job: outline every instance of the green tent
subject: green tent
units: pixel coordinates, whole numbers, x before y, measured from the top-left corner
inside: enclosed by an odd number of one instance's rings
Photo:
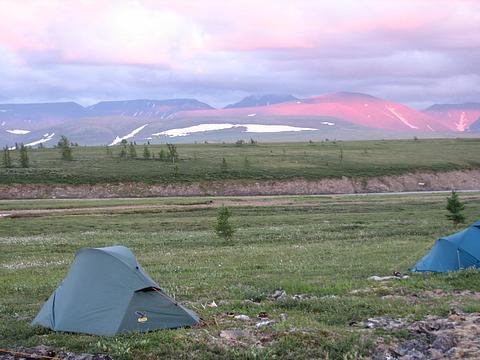
[[[196,325],[200,321],[196,314],[182,306],[164,292],[157,283],[153,281],[137,262],[132,252],[124,246],[112,246],[101,248],[87,248],[79,250],[66,277],[46,302],[32,323],[44,326],[56,331],[74,332],[101,335],[114,335],[120,333],[135,331],[148,331],[165,328],[172,328]]]

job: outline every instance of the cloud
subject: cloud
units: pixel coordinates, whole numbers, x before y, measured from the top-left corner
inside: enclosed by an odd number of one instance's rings
[[[267,0],[261,3],[251,0],[210,1],[118,0],[18,0],[0,0],[0,101],[36,101],[77,100],[85,103],[103,99],[144,98],[198,97],[220,106],[248,93],[269,92],[287,92],[302,96],[314,95],[324,91],[347,90],[370,92],[374,95],[415,104],[442,101],[470,101],[478,99],[478,80],[480,66],[480,3],[472,0],[415,0],[391,1],[369,0],[309,1]]]

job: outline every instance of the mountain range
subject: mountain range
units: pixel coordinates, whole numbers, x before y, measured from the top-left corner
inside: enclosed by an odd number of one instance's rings
[[[12,147],[16,142],[34,146],[43,143],[47,146],[55,144],[60,135],[65,135],[73,141],[82,145],[115,145],[123,140],[154,143],[174,141],[190,142],[197,141],[229,141],[251,137],[268,141],[284,140],[301,141],[308,139],[358,139],[397,138],[417,136],[439,137],[444,136],[473,136],[480,133],[480,103],[450,104],[436,104],[422,111],[417,110],[402,104],[359,93],[337,92],[303,99],[283,94],[253,95],[219,109],[194,99],[104,101],[85,107],[73,102],[26,104],[0,104],[0,144]]]

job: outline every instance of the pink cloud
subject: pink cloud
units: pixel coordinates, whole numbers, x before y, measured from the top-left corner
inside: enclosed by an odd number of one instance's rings
[[[258,49],[301,49],[348,46],[359,39],[365,42],[364,46],[375,48],[375,43],[383,34],[394,40],[407,37],[415,45],[415,32],[433,28],[459,30],[468,28],[469,40],[480,37],[479,25],[479,4],[471,1],[444,1],[440,7],[437,1],[392,1],[387,5],[382,1],[340,1],[333,6],[331,2],[301,0],[297,1],[273,0],[260,3],[253,0],[196,2],[189,1],[115,0],[96,1],[86,0],[73,2],[56,0],[47,1],[35,0],[14,1],[2,0],[0,4],[0,45],[13,51],[27,50],[24,54],[33,52],[52,51],[57,54],[59,63],[90,63],[168,65],[179,67],[207,53],[227,51],[246,51]],[[466,38],[447,34],[451,45],[467,46]]]
[[[343,90],[371,91],[380,96],[390,90],[401,95],[426,93],[422,86],[430,88],[440,95],[443,84],[457,83],[452,78],[458,78],[458,85],[450,88],[462,96],[475,93],[468,89],[478,85],[480,50],[480,1],[468,0],[264,0],[174,0],[0,0],[0,80],[14,89],[17,83],[22,85],[36,83],[43,84],[45,93],[73,89],[64,78],[74,77],[84,91],[102,87],[107,95],[128,89],[148,89],[148,94],[181,94],[193,87],[200,93],[205,89],[222,94],[230,88],[235,94],[264,90],[273,91],[278,88],[307,95],[322,91]]]

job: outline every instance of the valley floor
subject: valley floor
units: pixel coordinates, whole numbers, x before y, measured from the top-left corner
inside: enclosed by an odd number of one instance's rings
[[[34,200],[0,201],[0,213],[17,213],[24,216],[0,218],[0,348],[31,347],[41,344],[63,351],[111,354],[116,359],[225,359],[258,359],[262,358],[303,359],[317,358],[348,359],[366,358],[395,349],[399,351],[449,351],[452,358],[461,354],[474,354],[479,345],[465,334],[477,333],[480,291],[480,277],[477,271],[465,271],[449,274],[410,274],[408,279],[379,282],[367,279],[373,275],[391,275],[394,270],[405,273],[433,244],[438,237],[456,231],[445,217],[446,194],[406,194],[402,195],[340,196],[218,197],[196,197],[88,200]],[[131,248],[146,271],[170,294],[198,313],[206,323],[202,327],[125,335],[111,338],[74,334],[55,333],[39,327],[31,327],[29,323],[42,304],[63,278],[77,250],[83,247],[107,246],[120,243]],[[229,244],[217,238],[212,231],[218,205],[228,205],[233,212],[232,220],[237,232]],[[480,193],[461,193],[466,205],[467,223],[473,223],[480,215]],[[257,328],[259,313],[265,313],[273,323]],[[452,321],[458,331],[452,334],[442,330],[451,327]],[[437,326],[435,331],[421,332],[429,326]],[[236,319],[235,315],[247,315],[249,320]]]

